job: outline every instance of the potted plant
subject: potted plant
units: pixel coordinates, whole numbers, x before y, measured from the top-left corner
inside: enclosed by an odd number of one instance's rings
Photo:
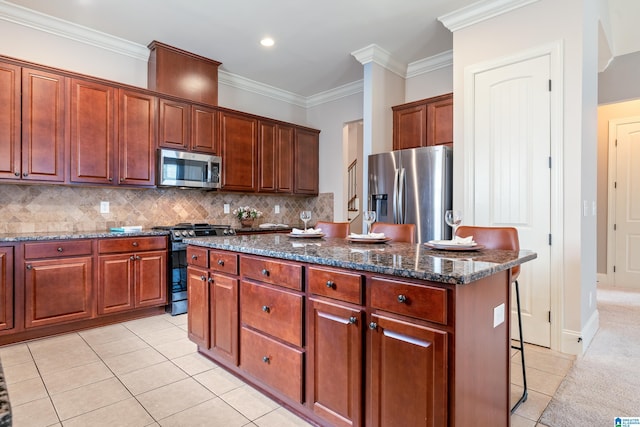
[[[243,227],[252,227],[255,220],[263,215],[263,213],[257,209],[246,206],[244,207],[240,207],[234,210],[233,213],[240,221]]]

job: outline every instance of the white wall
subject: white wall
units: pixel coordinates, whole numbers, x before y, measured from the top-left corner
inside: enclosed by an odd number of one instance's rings
[[[464,72],[467,66],[516,55],[520,52],[552,43],[562,43],[563,47],[563,104],[561,130],[563,165],[562,190],[565,199],[551,202],[562,207],[563,215],[558,238],[563,242],[562,262],[561,307],[551,307],[560,313],[560,325],[556,321],[552,335],[552,346],[561,351],[581,353],[586,341],[577,342],[588,322],[595,310],[595,305],[589,307],[585,294],[595,289],[595,258],[596,248],[595,217],[582,217],[582,201],[586,200],[590,206],[596,199],[596,180],[588,178],[588,173],[596,174],[596,128],[584,121],[594,121],[597,64],[592,64],[597,56],[597,26],[589,11],[585,12],[584,0],[541,0],[520,8],[454,32],[454,177],[464,176],[465,125],[464,108],[465,95]],[[454,178],[454,206],[464,206],[464,180]]]
[[[449,65],[442,68],[406,79],[405,90],[405,99],[404,103],[407,103],[449,93],[453,92],[453,65]]]

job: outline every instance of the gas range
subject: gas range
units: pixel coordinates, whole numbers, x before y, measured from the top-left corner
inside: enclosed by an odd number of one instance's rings
[[[153,227],[153,229],[170,231],[170,238],[172,249],[173,251],[186,249],[186,245],[183,241],[184,238],[208,236],[228,236],[235,235],[235,231],[228,225],[221,225],[202,223],[180,223],[170,226],[159,226]]]

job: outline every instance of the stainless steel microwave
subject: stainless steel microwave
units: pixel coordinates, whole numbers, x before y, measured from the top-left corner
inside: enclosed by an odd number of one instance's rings
[[[157,186],[163,187],[201,188],[206,189],[218,189],[221,185],[220,177],[221,173],[221,157],[212,155],[164,149],[158,149]]]

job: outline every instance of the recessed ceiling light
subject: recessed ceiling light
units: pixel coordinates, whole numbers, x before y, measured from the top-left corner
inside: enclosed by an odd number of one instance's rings
[[[261,45],[266,46],[264,47],[269,47],[274,45],[274,41],[273,39],[269,37],[265,37],[260,41]]]

